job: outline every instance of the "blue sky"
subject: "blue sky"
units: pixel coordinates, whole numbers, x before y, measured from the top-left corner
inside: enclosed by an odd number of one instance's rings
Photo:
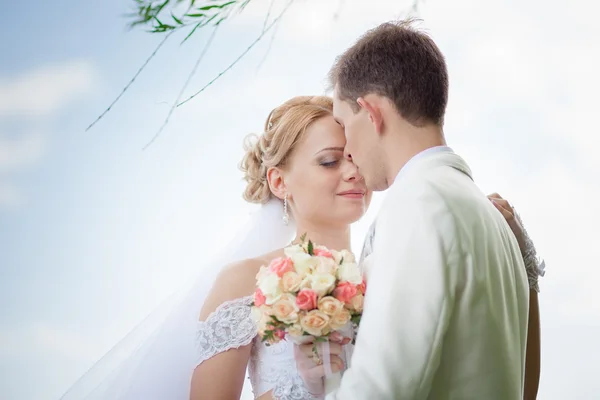
[[[241,143],[246,133],[259,132],[269,111],[289,96],[324,93],[324,77],[334,58],[363,31],[400,13],[403,5],[391,0],[374,0],[366,13],[363,5],[346,1],[337,20],[332,19],[339,3],[312,0],[295,4],[286,15],[264,64],[258,67],[268,48],[269,37],[205,93],[177,110],[167,128],[153,145],[142,151],[162,122],[209,35],[208,30],[179,47],[180,37],[171,39],[116,107],[88,133],[83,130],[115,97],[160,40],[160,36],[125,29],[128,2],[112,0],[87,3],[65,0],[59,5],[40,1],[12,2],[6,9],[0,30],[0,132],[0,316],[0,397],[8,399],[54,400],[99,357],[182,282],[198,273],[203,260],[224,242],[252,209],[241,200],[243,185],[237,166],[243,153]],[[516,205],[549,268],[542,284],[543,363],[540,399],[591,398],[598,392],[600,313],[597,231],[600,163],[595,154],[600,143],[593,121],[600,81],[595,71],[600,70],[600,51],[594,41],[600,32],[585,1],[579,0],[550,9],[544,2],[491,1],[484,6],[474,0],[428,1],[422,9],[424,24],[445,53],[450,71],[451,91],[445,131],[450,145],[466,158],[484,192],[498,191]],[[260,31],[269,1],[253,0],[247,11],[221,28],[187,94],[204,85],[234,59]],[[380,194],[365,219],[355,226],[355,251],[384,194]]]

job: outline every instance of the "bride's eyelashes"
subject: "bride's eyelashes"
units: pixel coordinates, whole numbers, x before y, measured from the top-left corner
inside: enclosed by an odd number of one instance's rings
[[[320,161],[320,165],[327,168],[332,168],[336,166],[339,162],[339,160],[323,160],[325,161]]]

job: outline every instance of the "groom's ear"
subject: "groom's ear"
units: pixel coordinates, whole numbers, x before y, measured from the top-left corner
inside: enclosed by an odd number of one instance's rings
[[[357,102],[361,108],[367,112],[370,120],[373,124],[377,133],[380,134],[382,133],[383,123],[382,112],[376,97],[370,95],[365,96],[357,98]]]
[[[282,200],[284,199],[287,189],[282,171],[276,167],[270,167],[267,172],[267,182],[272,193],[277,197]]]

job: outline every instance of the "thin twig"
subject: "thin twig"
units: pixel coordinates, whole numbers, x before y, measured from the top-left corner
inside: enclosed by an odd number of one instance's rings
[[[263,25],[263,32],[264,32],[267,26],[268,20],[269,20],[273,5],[274,5],[275,0],[271,0]]]
[[[226,69],[222,71],[214,78],[198,91],[182,102],[177,105],[178,107],[186,103],[194,98],[205,90],[209,87],[223,75],[235,66],[265,35],[281,18],[288,9],[293,4],[294,0],[290,0],[286,6],[283,10],[269,25],[266,29],[262,31],[260,35],[248,46],[246,50],[231,63]]]
[[[141,73],[145,69],[148,64],[154,57],[166,41],[172,34],[175,31],[172,31],[167,34],[144,63],[138,70],[134,76],[122,90],[120,94],[116,97],[106,110],[99,115],[94,122],[93,122],[86,128],[86,132],[89,130],[109,112],[112,108],[120,99],[130,87]]]
[[[274,27],[268,47],[262,59],[258,65],[256,71],[257,74],[258,72],[266,60],[266,59],[270,52],[272,47],[280,24],[278,22]]]
[[[145,150],[155,141],[162,132],[168,123],[182,96],[184,92],[190,84],[191,80],[196,73],[199,66],[201,62],[205,56],[209,48],[210,47],[218,29],[219,25],[216,25],[213,31],[196,62],[186,81],[182,87],[178,95],[170,109],[167,116],[164,121],[162,125],[152,138],[142,149]]]
[[[270,52],[277,32],[279,27],[279,23],[277,23],[274,27],[269,44],[265,53],[263,57],[257,66],[255,73],[258,73],[260,69],[264,63],[267,57]],[[267,25],[268,20],[270,16],[272,8],[274,4],[275,0],[271,0],[271,1],[263,26],[263,31],[264,31]]]

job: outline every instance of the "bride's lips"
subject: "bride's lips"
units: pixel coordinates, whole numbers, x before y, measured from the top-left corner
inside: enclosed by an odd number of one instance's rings
[[[365,191],[361,190],[349,190],[342,192],[338,193],[338,195],[346,198],[355,199],[362,199],[365,195]]]

